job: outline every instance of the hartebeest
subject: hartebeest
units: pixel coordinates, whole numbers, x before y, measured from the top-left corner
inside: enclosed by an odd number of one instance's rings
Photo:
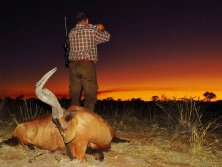
[[[95,113],[89,111],[85,108],[78,106],[71,106],[66,110],[60,106],[59,102],[55,95],[51,91],[43,87],[48,80],[55,72],[58,68],[54,68],[47,73],[37,82],[35,91],[38,98],[42,101],[48,104],[52,107],[52,116],[50,115],[35,119],[21,124],[16,127],[13,134],[13,137],[18,139],[22,145],[33,145],[41,149],[44,149],[52,151],[59,150],[65,150],[66,148],[71,152],[70,156],[80,160],[84,160],[87,147],[89,147],[96,150],[96,156],[99,160],[103,160],[103,150],[106,150],[110,148],[111,142],[115,137],[115,133],[112,127],[101,117]]]

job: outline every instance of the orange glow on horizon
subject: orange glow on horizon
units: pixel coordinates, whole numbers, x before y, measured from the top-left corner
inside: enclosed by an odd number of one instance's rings
[[[99,88],[98,99],[104,99],[112,97],[114,99],[129,100],[133,98],[139,98],[147,101],[151,100],[152,96],[164,96],[170,99],[174,97],[178,99],[184,97],[188,98],[193,96],[197,99],[204,99],[203,94],[207,91],[212,92],[216,94],[216,100],[222,100],[222,79],[221,75],[222,71],[221,65],[221,59],[219,56],[211,57],[212,61],[209,62],[210,53],[209,55],[203,55],[202,59],[192,58],[192,54],[183,60],[179,60],[179,57],[172,60],[161,61],[157,60],[153,60],[152,63],[147,65],[147,60],[137,64],[130,61],[124,64],[121,62],[115,62],[115,66],[113,66],[114,62],[107,63],[110,65],[102,68],[99,63],[98,78]],[[22,95],[26,97],[35,97],[34,93],[35,91],[35,84],[45,72],[41,72],[28,78],[24,78],[20,80],[12,81],[11,80],[4,84],[1,84],[0,89],[0,97],[14,97]],[[47,82],[46,87],[59,96],[68,97],[68,91],[69,87],[68,82],[68,69],[60,68],[56,74]]]
[[[106,93],[98,94],[98,99],[104,99],[112,97],[114,100],[122,99],[120,100],[130,100],[133,98],[138,99],[136,98],[140,98],[142,100],[149,101],[151,100],[153,96],[157,96],[161,99],[162,97],[166,97],[168,99],[178,99],[176,100],[183,98],[192,98],[196,100],[203,100],[204,98],[203,94],[207,91],[184,91],[178,90],[180,91],[174,90],[170,91],[156,90],[147,90],[141,91],[143,90],[138,91],[134,90],[136,91],[131,90],[133,91],[112,91],[108,93]],[[214,91],[212,92],[216,94],[216,99],[212,99],[215,100],[221,100],[222,98],[222,91]]]
[[[140,87],[142,88],[120,88],[108,90],[99,90],[98,94],[97,96],[99,100],[107,99],[108,98],[112,98],[115,100],[125,100],[138,99],[138,98],[145,101],[150,101],[152,98],[152,96],[165,97],[168,99],[178,99],[176,100],[183,98],[192,98],[196,100],[203,100],[204,98],[203,94],[207,91],[208,91],[212,92],[216,94],[216,99],[212,99],[212,101],[222,100],[222,91],[218,90],[200,90],[202,89],[196,90],[187,90],[172,88],[144,88]],[[17,91],[11,92],[7,94],[0,94],[0,97],[10,97],[14,98],[19,96],[23,94],[25,98],[36,97],[34,93],[34,88],[30,89],[32,90]],[[69,98],[68,93],[68,88],[67,90],[63,89],[63,90],[55,87],[50,89],[52,91],[59,97],[61,98],[62,97]]]
[[[109,23],[107,29],[111,35],[110,41],[98,46],[98,62],[96,62],[96,69],[99,89],[98,92],[98,99],[105,99],[109,98],[125,100],[135,99],[139,98],[148,101],[154,96],[179,99],[184,97],[189,98],[204,99],[203,94],[208,91],[216,94],[216,100],[222,100],[222,51],[221,47],[222,39],[221,27],[222,27],[221,19],[222,15],[220,10],[216,3],[196,3],[191,2],[182,4],[173,2],[173,5],[167,1],[160,2],[148,1],[148,8],[142,3],[125,4],[119,2],[118,5],[110,1],[111,8],[105,12],[107,16],[103,15],[102,19],[108,18]],[[13,6],[13,12],[7,9],[3,11],[7,17],[1,20],[3,25],[2,43],[1,55],[0,59],[1,63],[0,82],[0,98],[5,97],[16,97],[24,95],[25,98],[31,97],[35,97],[35,86],[37,81],[48,71],[56,66],[58,71],[48,80],[45,86],[59,97],[63,96],[68,98],[69,90],[69,68],[64,67],[64,55],[62,45],[65,40],[60,15],[65,12],[70,12],[66,5],[62,5],[60,10],[53,15],[41,12],[36,16],[36,10],[43,6],[45,11],[44,5],[34,5],[36,9],[27,11],[30,17],[24,17],[23,6],[26,11],[27,5],[19,5],[19,7]],[[68,31],[70,31],[74,20],[67,23]],[[49,8],[56,11],[58,3],[54,3],[55,7]],[[123,22],[119,17],[120,14],[126,18]],[[102,7],[99,5],[91,6],[95,9]],[[94,16],[99,16],[98,10],[95,10]],[[16,24],[16,29],[12,28]],[[127,25],[127,29],[123,26]]]

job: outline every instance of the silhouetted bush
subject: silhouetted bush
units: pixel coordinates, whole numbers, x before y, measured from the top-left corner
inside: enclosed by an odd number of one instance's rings
[[[134,117],[140,120],[146,119],[151,120],[155,118],[159,118],[167,116],[166,114],[160,106],[164,107],[168,112],[172,112],[176,110],[179,104],[187,103],[184,101],[144,101],[140,99],[133,99],[129,101],[113,100],[112,98],[108,98],[110,99],[98,100],[95,107],[95,112],[104,117],[105,118],[114,117],[119,118],[130,117]],[[30,115],[38,117],[46,113],[51,113],[51,107],[37,99],[33,98],[28,99],[24,100],[22,96],[14,99],[9,97],[5,97],[4,99],[0,99],[0,119],[10,119],[12,114],[20,120],[21,120],[21,117],[25,117],[29,118],[24,112],[28,111]],[[210,102],[196,101],[196,106],[199,107],[204,119],[208,120],[222,117],[222,101]],[[58,100],[63,108],[68,108],[70,104],[70,99],[62,98]],[[37,113],[30,113],[31,112],[36,112],[36,110],[42,110]],[[85,103],[83,100],[81,104]],[[23,114],[22,116],[21,111]]]

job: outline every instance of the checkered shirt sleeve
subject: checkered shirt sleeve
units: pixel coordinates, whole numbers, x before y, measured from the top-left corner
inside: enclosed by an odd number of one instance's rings
[[[77,24],[70,32],[68,36],[69,44],[69,61],[84,60],[91,60],[95,62],[98,61],[97,48],[97,46],[98,44],[106,42],[110,40],[110,34],[106,31],[100,31],[94,28],[88,26],[80,25]]]

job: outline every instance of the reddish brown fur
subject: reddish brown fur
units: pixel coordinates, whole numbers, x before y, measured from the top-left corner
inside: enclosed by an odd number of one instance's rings
[[[71,151],[74,157],[80,160],[85,160],[85,154],[87,146],[97,149],[101,149],[105,150],[110,148],[111,140],[115,136],[113,128],[107,123],[98,115],[96,113],[87,111],[86,109],[78,106],[72,106],[65,112],[64,116],[60,119],[62,126],[65,130],[64,136],[64,140],[63,139],[55,124],[52,121],[52,116],[50,115],[46,116],[33,120],[18,125],[14,131],[14,137],[18,138],[21,144],[25,145],[32,144],[39,148],[48,150],[52,151],[59,150],[65,150],[64,141],[70,142]],[[66,122],[65,119],[65,115],[70,113],[74,114],[70,121]]]

